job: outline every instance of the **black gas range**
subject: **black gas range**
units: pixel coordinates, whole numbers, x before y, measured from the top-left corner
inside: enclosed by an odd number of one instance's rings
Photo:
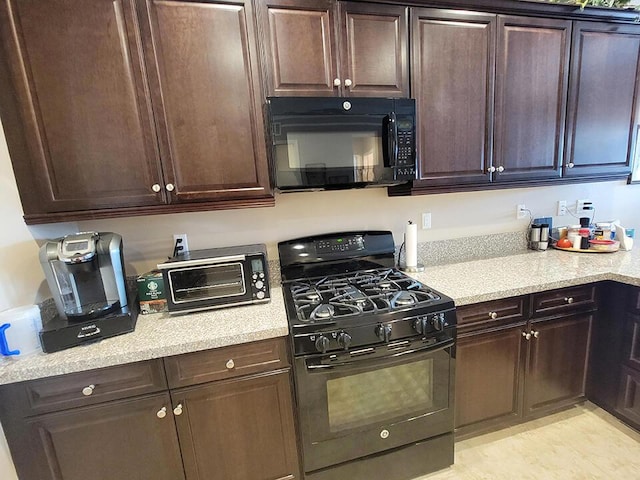
[[[282,242],[278,245],[286,307],[295,357],[294,364],[295,385],[302,440],[305,478],[314,480],[367,479],[403,480],[416,477],[445,467],[453,463],[453,389],[455,366],[456,314],[453,300],[394,268],[395,245],[391,231],[363,231],[320,235]]]

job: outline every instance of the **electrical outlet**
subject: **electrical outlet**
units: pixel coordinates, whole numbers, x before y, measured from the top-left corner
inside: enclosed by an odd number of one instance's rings
[[[516,218],[518,219],[522,219],[526,218],[527,214],[526,208],[525,204],[518,204],[517,207],[517,214]]]
[[[185,253],[189,251],[188,243],[187,234],[173,234],[174,246],[174,255],[181,254]]]
[[[557,216],[562,216],[566,215],[567,211],[567,201],[565,200],[559,200],[557,206]]]
[[[432,213],[428,212],[422,214],[422,229],[430,229],[431,227],[431,214]]]
[[[593,205],[590,199],[580,199],[576,201],[576,214],[581,214],[585,213],[590,212],[593,210]]]

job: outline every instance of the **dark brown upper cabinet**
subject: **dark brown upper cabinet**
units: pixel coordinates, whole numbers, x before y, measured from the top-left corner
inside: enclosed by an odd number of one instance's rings
[[[504,16],[475,12],[458,12],[435,9],[412,9],[412,90],[418,105],[420,179],[415,186],[482,184],[509,181],[560,177],[569,59],[571,21]]]
[[[0,111],[27,224],[103,217],[274,204],[268,178],[254,20],[250,2],[236,1],[203,3],[170,1],[118,0],[88,0],[80,3],[70,0],[4,0],[0,5]]]
[[[262,95],[259,84],[256,40],[251,1],[196,2],[145,0],[141,13],[141,22],[160,147],[165,184],[170,202],[184,202],[258,197],[271,195],[266,153],[263,118],[261,113]]]
[[[412,26],[412,94],[416,100],[417,118],[419,171],[420,180],[429,185],[477,183],[488,183],[491,177],[487,172],[491,164],[492,146],[496,16],[491,14],[420,8],[411,10]]]
[[[496,68],[495,127],[493,163],[489,169],[493,176],[492,181],[507,181],[558,178],[561,174],[571,34],[571,21],[505,16],[498,16],[498,34]]]
[[[627,175],[630,171],[631,161],[636,142],[638,126],[637,104],[640,45],[640,30],[637,26],[584,22],[576,22],[573,31],[573,52],[572,57],[564,175],[569,178],[580,176]]]
[[[298,0],[258,0],[259,22],[262,32],[266,89],[269,96],[357,96],[409,97],[407,7],[349,2]]]

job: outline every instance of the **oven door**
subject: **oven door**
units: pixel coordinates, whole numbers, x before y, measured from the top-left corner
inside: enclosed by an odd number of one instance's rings
[[[299,357],[295,360],[296,386],[303,442],[305,471],[311,471],[453,431],[454,337],[447,334],[446,338],[406,341],[348,352]]]

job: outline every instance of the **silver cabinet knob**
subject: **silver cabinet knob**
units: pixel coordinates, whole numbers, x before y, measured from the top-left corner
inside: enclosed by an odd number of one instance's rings
[[[167,409],[166,407],[162,407],[156,414],[158,418],[162,419],[166,417],[167,413]]]
[[[494,166],[490,166],[491,167],[488,167],[487,171],[489,172],[487,173],[492,173],[496,171],[496,167]]]
[[[573,297],[565,297],[564,299],[566,303],[571,304],[575,301],[574,300]]]
[[[501,173],[506,169],[502,166],[500,166],[496,168],[497,172]]]
[[[570,168],[574,168],[575,164],[572,162],[571,162],[567,164],[567,168],[572,169]]]
[[[522,332],[522,335],[526,340],[530,340],[531,338],[531,334],[527,332]]]
[[[155,184],[152,186],[152,190],[157,193],[161,191],[161,186],[159,184]]]
[[[537,331],[532,331],[532,334],[534,338],[539,338],[539,333],[541,332]]]
[[[226,363],[226,368],[229,369],[233,369],[235,366],[234,360],[233,359],[229,359]]]
[[[344,85],[347,87],[353,86],[352,85],[352,80],[350,79],[345,79]]]
[[[496,319],[498,316],[499,315],[495,312],[489,312],[489,317],[492,319]]]
[[[174,415],[178,416],[182,414],[183,412],[183,407],[181,403],[177,405],[173,410]]]
[[[335,78],[333,82],[333,85],[336,86],[336,87],[341,85],[341,80],[339,78]]]
[[[87,386],[82,389],[82,394],[85,396],[91,396],[95,388],[95,385],[92,384]]]
[[[170,184],[167,184],[165,188],[166,188],[166,190],[170,192],[174,191],[175,188],[173,184],[169,183]]]

